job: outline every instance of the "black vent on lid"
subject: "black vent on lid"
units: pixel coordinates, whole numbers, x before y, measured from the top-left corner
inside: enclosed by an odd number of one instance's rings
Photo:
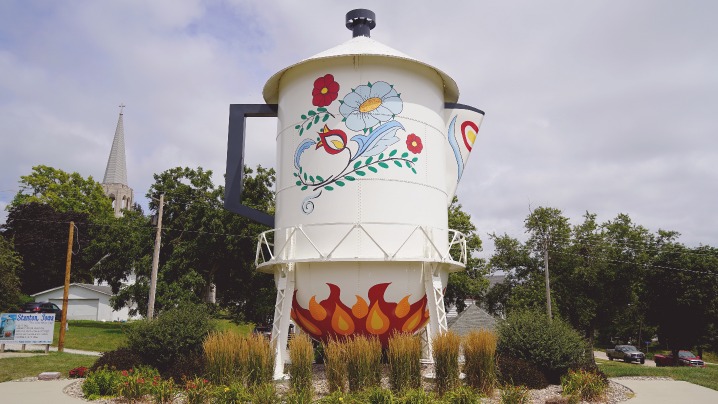
[[[376,25],[376,20],[375,13],[370,10],[364,9],[356,9],[346,13],[346,27],[353,31],[353,37],[362,36],[370,37],[370,32]]]

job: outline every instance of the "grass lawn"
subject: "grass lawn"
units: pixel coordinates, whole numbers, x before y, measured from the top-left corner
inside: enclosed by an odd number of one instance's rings
[[[104,352],[116,349],[126,342],[126,338],[123,329],[129,323],[111,322],[89,321],[72,320],[68,321],[69,327],[65,335],[65,348]],[[53,346],[57,346],[60,332],[60,323],[56,321],[54,333]]]
[[[224,331],[231,330],[243,335],[249,334],[254,329],[254,325],[246,323],[241,324],[237,324],[229,320],[225,319],[216,319],[216,327],[217,331]]]
[[[43,372],[61,372],[64,377],[68,377],[69,370],[81,366],[90,367],[98,357],[55,352],[51,352],[46,355],[44,354],[36,356],[26,357],[6,358],[0,359],[0,382],[4,382],[19,379],[25,377],[36,376]]]
[[[614,361],[611,362],[604,360],[597,359],[596,361],[600,369],[609,377],[636,376],[657,376],[670,377],[676,380],[680,380],[703,386],[718,391],[718,366],[708,364],[706,368],[678,367],[653,367],[630,364]]]

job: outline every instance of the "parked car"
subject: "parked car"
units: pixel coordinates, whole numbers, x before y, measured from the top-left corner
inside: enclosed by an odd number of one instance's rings
[[[695,355],[691,351],[680,350],[678,354],[678,366],[701,367],[705,367],[705,363],[700,357]],[[658,366],[674,366],[673,353],[665,355],[657,354],[653,357],[657,367]]]
[[[20,309],[21,313],[55,313],[55,321],[61,321],[62,313],[62,309],[53,303],[47,302],[29,302],[24,304]]]
[[[272,326],[255,326],[255,327],[252,332],[256,334],[260,334],[263,335],[268,338],[271,339],[272,331]]]
[[[632,345],[616,345],[614,349],[607,349],[606,354],[609,360],[622,360],[628,363],[637,361],[644,365],[645,361],[645,354]]]

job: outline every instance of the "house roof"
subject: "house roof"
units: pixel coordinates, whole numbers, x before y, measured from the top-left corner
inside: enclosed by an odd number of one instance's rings
[[[76,283],[72,283],[69,287],[78,287],[90,290],[110,296],[112,296],[112,290],[110,286],[102,286],[90,284]],[[65,285],[53,288],[40,292],[31,295],[33,297],[60,289],[64,288]]]
[[[471,331],[483,329],[492,331],[496,329],[496,319],[487,312],[478,306],[471,304],[449,324],[449,330],[453,331],[460,336],[463,336],[467,334]]]

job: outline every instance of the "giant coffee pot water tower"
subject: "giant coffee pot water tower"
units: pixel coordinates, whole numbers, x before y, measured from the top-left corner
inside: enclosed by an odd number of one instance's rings
[[[467,255],[464,235],[448,228],[448,211],[484,114],[481,110],[457,103],[459,92],[455,81],[444,72],[371,39],[369,31],[377,25],[373,11],[359,9],[346,14],[346,25],[353,33],[353,39],[286,68],[271,76],[262,90],[266,104],[232,104],[230,112],[225,208],[268,225],[273,229],[259,235],[256,269],[274,275],[277,295],[272,336],[277,356],[275,376],[280,376],[286,357],[287,336],[290,319],[304,332],[318,341],[362,334],[378,337],[385,346],[392,332],[423,333],[426,342],[447,329],[443,295],[450,272],[464,269]],[[247,117],[278,117],[277,141],[276,212],[274,218],[241,205],[245,121]]]

